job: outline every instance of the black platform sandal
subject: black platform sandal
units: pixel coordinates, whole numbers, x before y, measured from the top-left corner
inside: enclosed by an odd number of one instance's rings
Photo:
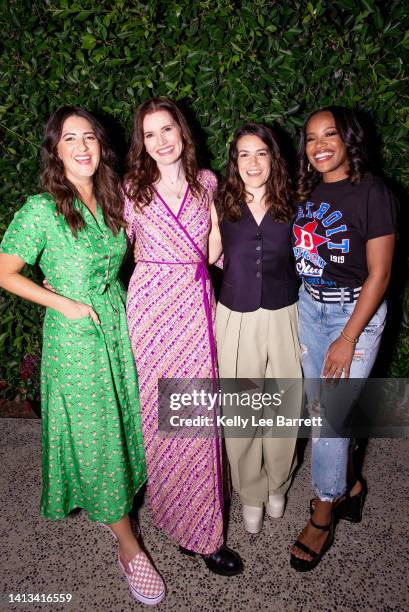
[[[368,490],[365,479],[359,478],[355,484],[359,481],[362,487],[360,492],[358,494],[351,496],[349,491],[343,500],[339,502],[334,511],[337,519],[347,520],[354,523],[359,523],[362,518],[363,507]]]
[[[334,518],[332,514],[331,521],[328,525],[323,526],[315,523],[311,517],[310,521],[311,525],[315,528],[322,531],[327,531],[328,533],[327,537],[320,551],[321,552],[316,552],[303,543],[298,540],[295,541],[295,546],[310,556],[311,560],[302,559],[291,553],[290,559],[290,563],[293,568],[294,569],[300,572],[305,572],[314,569],[319,563],[324,555],[332,545],[334,537]]]
[[[179,550],[181,553],[194,558],[197,554],[202,558],[208,569],[214,573],[224,576],[234,576],[242,573],[244,568],[242,560],[238,553],[237,553],[223,544],[216,552],[211,555],[202,555],[189,550],[180,546],[179,545]]]
[[[366,481],[362,478],[358,478],[355,482],[353,486],[359,481],[362,487],[360,492],[352,497],[349,490],[343,497],[335,504],[333,509],[336,520],[347,520],[354,523],[359,523],[362,518],[363,507],[368,490]],[[310,499],[310,515],[312,516],[318,499],[317,497]]]

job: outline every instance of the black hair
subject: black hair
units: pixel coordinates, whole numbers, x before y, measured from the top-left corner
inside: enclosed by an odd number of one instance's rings
[[[328,106],[319,109],[311,113],[304,122],[301,132],[298,154],[298,167],[296,193],[298,202],[304,202],[310,195],[313,189],[321,180],[321,174],[314,168],[310,166],[306,153],[306,136],[307,126],[311,118],[320,113],[327,112],[331,113],[334,119],[337,130],[346,148],[349,163],[348,178],[352,184],[358,184],[366,172],[368,164],[364,138],[364,131],[355,112],[345,107],[339,106]]]

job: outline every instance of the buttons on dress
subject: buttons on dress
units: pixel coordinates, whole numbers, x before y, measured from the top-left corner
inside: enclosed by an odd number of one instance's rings
[[[261,251],[261,246],[257,246],[256,249],[256,251]]]
[[[257,263],[258,265],[261,263],[261,259],[257,259],[256,261],[256,265]]]
[[[261,273],[259,272],[257,272],[256,275],[257,278],[260,278],[261,277]]]

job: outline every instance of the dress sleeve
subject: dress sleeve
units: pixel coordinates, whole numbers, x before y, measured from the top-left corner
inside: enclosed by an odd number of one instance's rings
[[[135,240],[136,228],[136,217],[132,200],[124,193],[124,219],[127,225],[126,228],[126,232],[129,240],[132,244]]]
[[[381,179],[374,178],[374,181],[368,192],[368,197],[367,206],[365,212],[365,219],[363,220],[364,234],[365,241],[391,234],[395,234],[397,230],[398,201]]]
[[[4,236],[0,246],[0,252],[12,255],[16,255],[28,264],[33,265],[46,245],[46,227],[49,219],[50,211],[50,204],[47,199],[40,196],[33,196],[28,198],[26,202],[21,209],[16,212],[13,219]]]
[[[218,183],[216,175],[211,171],[209,170],[203,170],[203,175],[205,186],[208,191],[211,198],[213,200],[216,193]]]

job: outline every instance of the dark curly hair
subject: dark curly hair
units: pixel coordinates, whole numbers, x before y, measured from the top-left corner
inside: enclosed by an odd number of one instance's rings
[[[238,151],[237,146],[240,138],[247,135],[253,135],[259,137],[268,148],[271,159],[271,170],[266,185],[265,201],[276,221],[287,222],[293,218],[294,214],[291,185],[285,162],[282,156],[275,136],[272,130],[262,125],[255,123],[247,123],[237,130],[230,145],[226,175],[220,186],[216,198],[215,203],[220,223],[225,217],[236,222],[241,216],[241,206],[249,196],[238,170]]]
[[[98,167],[93,177],[94,191],[97,202],[101,207],[106,225],[110,228],[115,236],[121,227],[125,227],[125,222],[123,218],[123,204],[121,194],[121,186],[119,178],[114,170],[115,162],[115,157],[107,142],[107,138],[105,130],[99,121],[88,111],[78,106],[64,106],[55,111],[46,124],[42,148],[42,170],[41,181],[43,189],[52,195],[55,199],[57,211],[63,215],[75,237],[85,224],[81,211],[73,205],[76,197],[80,199],[79,191],[66,177],[63,163],[57,154],[57,146],[61,138],[64,121],[73,115],[81,117],[89,121],[100,145],[100,159]]]
[[[300,139],[298,155],[298,166],[296,192],[297,201],[301,203],[307,200],[315,186],[322,181],[321,175],[316,169],[311,166],[309,171],[309,162],[306,153],[306,144],[307,140],[306,136],[308,124],[311,118],[320,113],[327,112],[331,113],[334,119],[336,128],[346,148],[349,163],[348,178],[352,184],[358,184],[361,180],[367,168],[367,157],[364,142],[364,132],[355,112],[347,108],[340,106],[328,106],[317,110],[310,114],[306,119],[302,128]]]
[[[154,192],[153,184],[160,179],[160,172],[154,159],[147,153],[144,143],[143,121],[146,115],[162,110],[167,111],[172,117],[180,129],[183,143],[183,148],[181,158],[187,181],[194,196],[199,196],[202,192],[202,187],[198,180],[198,166],[193,138],[185,117],[172,100],[165,98],[152,98],[139,106],[136,110],[134,117],[132,137],[130,148],[127,158],[127,172],[124,179],[126,195],[133,200],[136,211],[140,211],[153,200]]]

